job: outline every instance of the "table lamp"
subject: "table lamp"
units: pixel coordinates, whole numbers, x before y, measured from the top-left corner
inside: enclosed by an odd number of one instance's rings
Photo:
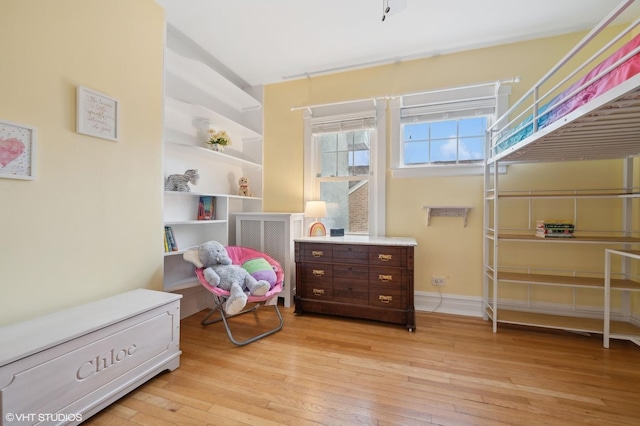
[[[326,236],[326,229],[324,225],[317,219],[321,218],[326,217],[327,213],[326,206],[326,202],[322,201],[308,201],[305,206],[304,216],[307,217],[313,218],[316,220],[310,225],[309,232],[309,236]]]

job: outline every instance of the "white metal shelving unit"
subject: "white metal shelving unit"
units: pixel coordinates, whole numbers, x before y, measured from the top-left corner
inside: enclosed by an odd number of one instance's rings
[[[612,269],[611,260],[612,256],[620,256],[624,259],[631,259],[640,260],[640,250],[623,250],[605,249],[604,306],[604,317],[603,344],[605,348],[609,348],[609,344],[610,338],[623,339],[629,340],[640,346],[640,327],[636,327],[630,326],[627,322],[623,323],[611,321],[611,290],[628,291],[640,291],[640,283],[634,281],[632,285],[623,286],[619,286],[617,282],[612,276]]]
[[[504,257],[500,252],[514,250],[511,244],[517,244],[518,249],[524,249],[531,244],[543,244],[546,251],[554,251],[560,259],[571,249],[581,245],[591,245],[604,252],[612,247],[621,249],[627,247],[640,246],[640,238],[637,231],[625,229],[618,232],[589,230],[582,235],[578,224],[575,238],[546,239],[535,236],[535,218],[531,214],[532,204],[539,200],[553,201],[563,199],[572,200],[576,210],[573,216],[577,219],[580,199],[616,200],[625,204],[631,204],[634,199],[640,199],[640,192],[597,191],[565,191],[552,194],[533,191],[523,191],[517,194],[506,193],[495,195],[495,191],[490,191],[486,198],[488,216],[494,216],[494,227],[485,229],[485,281],[485,313],[493,322],[495,332],[499,323],[536,326],[582,332],[604,334],[611,311],[607,293],[605,273],[598,271],[581,271],[569,269],[560,260],[554,265],[549,265],[547,269],[505,264]],[[511,200],[525,200],[528,204],[528,218],[529,228],[524,230],[496,230],[499,226],[498,212],[505,207],[497,207],[500,201],[507,202]],[[570,289],[572,293],[571,309],[562,308],[553,313],[550,307],[542,308],[532,300],[533,287],[542,288],[549,293],[554,288]],[[602,292],[603,307],[601,312],[581,310],[577,308],[577,289],[590,289]],[[519,285],[526,288],[526,300],[509,304],[499,298],[503,284]],[[624,303],[618,316],[627,320],[610,322],[614,329],[632,335],[640,335],[640,328],[629,323],[629,305]],[[619,278],[610,278],[609,289],[625,292],[640,290],[640,283],[630,278],[627,273]]]
[[[640,328],[632,316],[630,294],[640,289],[639,276],[632,274],[626,261],[617,266],[615,273],[601,270],[601,259],[612,254],[635,253],[640,247],[640,230],[638,226],[640,191],[634,181],[634,167],[640,152],[640,74],[635,75],[595,97],[543,128],[538,130],[539,111],[546,102],[570,84],[570,77],[586,73],[574,68],[567,70],[565,66],[590,43],[634,1],[630,0],[622,3],[610,13],[496,122],[488,135],[485,168],[483,286],[486,319],[491,319],[494,333],[500,323],[507,323],[603,334],[606,348],[610,337],[619,337],[639,342]],[[517,167],[519,163],[616,160],[621,161],[622,190],[535,192],[525,190],[517,194],[504,192],[501,187],[502,178],[495,171],[501,166]],[[553,240],[535,237],[535,220],[548,217],[528,217],[528,229],[508,229],[501,204],[514,199],[524,199],[530,203],[542,200],[552,203],[569,198],[574,204],[574,220],[579,204],[589,199],[604,203],[619,203],[620,216],[610,223],[621,224],[617,230],[602,223],[602,229],[585,229],[576,223],[576,238]],[[528,301],[514,309],[505,309],[507,302],[499,293],[505,285],[526,286],[527,297],[536,289],[556,289],[594,289],[603,305],[597,311],[578,312],[575,308],[556,312],[530,305]],[[556,256],[545,269],[507,264],[509,249],[513,244],[523,247],[544,247],[545,255]],[[576,271],[563,264],[563,258],[573,250],[591,248],[599,257],[594,271]],[[515,127],[530,113],[532,133],[507,148],[500,144],[501,133]],[[611,321],[611,290],[620,291],[619,321]],[[637,25],[637,21],[610,38],[608,46],[630,34]],[[551,85],[552,77],[562,78],[566,79],[545,92],[542,85]],[[594,54],[585,65],[595,65],[604,57]],[[581,88],[571,89],[575,93],[590,85],[596,78],[590,78]],[[596,46],[592,49],[605,55],[607,49]],[[525,258],[532,263],[537,259]]]

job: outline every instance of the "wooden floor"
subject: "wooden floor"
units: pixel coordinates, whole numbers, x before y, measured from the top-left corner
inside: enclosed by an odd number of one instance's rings
[[[182,321],[181,334],[182,355],[180,369],[160,375],[85,422],[89,425],[309,425],[421,425],[428,424],[451,425],[640,425],[640,348],[626,341],[612,341],[610,349],[603,349],[600,336],[586,336],[554,331],[504,325],[494,334],[489,323],[477,318],[439,314],[417,313],[417,332],[409,333],[403,326],[309,314],[295,316],[292,309],[280,308],[286,321],[282,331],[245,347],[237,347],[230,343],[220,323],[201,327],[204,311]],[[234,319],[237,337],[255,329],[253,314]],[[274,322],[275,316],[269,307],[259,311],[263,326]]]

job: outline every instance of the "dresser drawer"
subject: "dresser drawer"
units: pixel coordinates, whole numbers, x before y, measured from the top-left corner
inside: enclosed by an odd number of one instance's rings
[[[365,265],[369,263],[369,246],[363,245],[354,245],[340,244],[333,247],[333,260],[338,263],[359,264],[363,264]]]
[[[331,283],[323,282],[316,282],[314,283],[308,282],[303,285],[302,292],[302,297],[306,298],[327,301],[333,301],[333,287]]]
[[[298,243],[297,246],[299,261],[304,262],[332,262],[333,258],[333,252],[332,245],[319,243],[320,244],[308,243]]]
[[[396,267],[405,266],[407,259],[403,259],[405,252],[402,248],[398,247],[380,246],[369,246],[369,265],[376,266],[389,266]]]
[[[339,283],[352,283],[357,281],[361,281],[364,285],[368,284],[369,280],[369,269],[367,266],[349,265],[339,265],[337,264],[333,266],[333,276],[334,282]]]
[[[335,302],[339,302],[362,305],[367,305],[369,302],[369,285],[365,283],[353,283],[345,285],[336,285],[334,282],[333,293],[333,299]]]
[[[369,287],[368,272],[369,268],[366,266],[334,265],[333,270],[333,293],[334,301],[355,304],[368,304],[369,296]]]
[[[402,299],[402,289],[398,286],[393,287],[382,285],[371,285],[369,288],[369,305],[373,306],[391,308],[402,308],[404,307]]]
[[[318,283],[326,283],[331,284],[333,281],[333,268],[331,265],[321,264],[317,264],[309,263],[304,265],[301,269],[301,274],[302,282],[306,284],[311,283],[315,284]]]
[[[379,285],[382,287],[395,287],[399,288],[403,282],[402,277],[402,270],[395,268],[370,268],[368,273],[369,281],[369,285]]]

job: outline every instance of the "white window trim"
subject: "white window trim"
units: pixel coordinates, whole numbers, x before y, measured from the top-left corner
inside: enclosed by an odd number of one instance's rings
[[[403,152],[403,145],[401,127],[401,108],[408,106],[414,106],[439,101],[453,101],[472,98],[484,93],[493,93],[496,97],[496,118],[508,110],[508,96],[511,92],[511,85],[499,82],[488,83],[455,88],[408,94],[398,97],[389,100],[390,117],[391,153],[391,172],[393,178],[405,178],[443,176],[461,176],[484,175],[484,161],[480,161],[476,164],[440,164],[418,165],[404,165],[402,160]],[[499,173],[506,173],[506,166],[500,166]]]
[[[347,120],[355,114],[359,114],[367,110],[373,110],[376,118],[376,139],[370,148],[370,173],[369,180],[370,184],[369,199],[369,236],[385,236],[386,230],[386,102],[374,99],[361,100],[305,107],[303,116],[304,130],[304,202],[319,199],[319,188],[316,184],[317,180],[313,173],[313,168],[307,165],[317,165],[319,160],[313,146],[312,121],[325,119],[330,120]]]

